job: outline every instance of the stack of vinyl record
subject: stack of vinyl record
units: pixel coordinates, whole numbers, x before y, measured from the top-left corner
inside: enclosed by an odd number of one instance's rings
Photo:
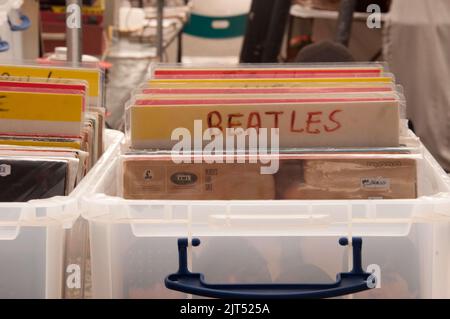
[[[104,110],[101,105],[100,90],[103,73],[96,67],[73,69],[60,65],[0,65],[0,148],[0,202],[19,202],[68,195],[78,184],[103,153]]]
[[[416,198],[416,178],[417,163],[421,153],[405,140],[407,130],[403,125],[402,116],[405,112],[405,103],[401,90],[383,64],[319,64],[314,65],[241,65],[234,67],[208,66],[152,65],[150,79],[135,91],[126,108],[128,123],[127,131],[129,147],[122,158],[123,197],[131,199],[212,199],[225,200],[242,199],[367,199]]]

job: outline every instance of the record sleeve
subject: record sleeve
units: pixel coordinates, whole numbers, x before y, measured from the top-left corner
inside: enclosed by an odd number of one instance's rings
[[[68,161],[60,160],[45,160],[5,157],[0,157],[0,202],[25,202],[38,199],[45,199],[57,196],[63,196],[67,194]]]
[[[316,153],[312,152],[308,154],[287,154],[271,155],[266,158],[279,161],[279,169],[272,174],[261,174],[261,167],[267,165],[260,163],[250,163],[249,156],[244,163],[191,163],[174,164],[170,156],[150,153],[138,156],[122,156],[123,195],[125,199],[163,199],[186,200],[260,200],[264,199],[291,200],[324,200],[375,199],[408,199],[417,197],[417,162],[421,156],[407,154],[379,153]]]

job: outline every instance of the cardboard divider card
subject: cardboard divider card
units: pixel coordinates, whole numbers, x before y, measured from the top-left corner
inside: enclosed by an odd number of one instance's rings
[[[53,79],[31,78],[17,77],[10,77],[7,79],[0,77],[0,90],[12,92],[48,93],[83,95],[83,111],[89,106],[88,85],[86,81],[81,80],[61,79],[57,80]]]
[[[365,78],[378,77],[384,75],[380,70],[346,70],[342,71],[338,70],[298,70],[294,71],[284,70],[277,72],[253,72],[249,71],[243,72],[236,71],[236,72],[231,71],[222,73],[216,72],[206,73],[208,72],[202,72],[188,71],[177,74],[177,72],[171,74],[167,72],[159,72],[157,70],[153,79],[158,80],[201,79],[263,79],[274,78],[272,79],[281,78],[332,78],[340,77],[357,78]]]
[[[393,147],[399,145],[399,101],[387,101],[361,102],[355,101],[341,102],[303,103],[231,104],[198,105],[154,106],[149,107],[141,106],[131,106],[130,111],[130,119],[131,147],[136,148],[153,148],[170,149],[179,141],[171,141],[173,130],[180,127],[188,129],[193,137],[197,134],[203,134],[203,130],[210,128],[217,128],[224,133],[226,128],[279,128],[279,144],[280,148],[305,147]],[[202,125],[201,132],[195,132],[195,120],[201,120]],[[222,134],[225,139],[227,134]],[[175,114],[183,114],[182,117]]]
[[[150,98],[144,95],[138,95],[131,101],[134,106],[152,106],[199,105],[208,105],[221,104],[225,105],[240,104],[256,104],[279,103],[305,103],[309,102],[313,103],[324,102],[347,102],[358,101],[362,102],[379,101],[389,101],[398,100],[399,98],[396,94],[388,93],[386,94],[323,94],[319,96],[315,94],[304,94],[292,95],[286,94],[281,97],[278,95],[230,95],[219,95],[201,98],[196,96],[180,97],[179,98],[167,96],[161,97],[157,95]]]
[[[8,88],[12,90],[14,89],[18,90],[21,89],[30,91],[35,90],[47,90],[54,93],[63,92],[70,92],[72,91],[86,93],[88,88],[84,85],[64,84],[41,83],[37,83],[19,82],[4,81],[0,79],[0,88],[4,90],[4,89]]]
[[[31,147],[52,147],[71,148],[80,150],[82,141],[80,137],[57,138],[49,136],[39,136],[7,135],[0,135],[0,145],[28,146]]]
[[[179,88],[175,89],[167,88],[160,88],[142,87],[137,89],[133,92],[133,96],[140,95],[175,96],[173,95],[190,96],[196,96],[227,95],[241,94],[246,95],[259,95],[290,94],[326,94],[349,93],[359,93],[382,92],[394,92],[394,86],[387,86],[385,87],[325,87],[321,87],[313,88],[315,87],[283,88],[196,88]]]
[[[231,66],[227,67],[213,66],[171,65],[156,64],[151,66],[151,76],[155,79],[200,78],[265,78],[288,77],[292,78],[299,77],[313,77],[319,75],[325,76],[342,75],[363,77],[366,76],[379,76],[383,74],[385,69],[382,64],[372,63],[367,63],[352,67],[344,64],[336,64],[331,66],[319,65],[301,65],[297,64],[287,65],[272,65],[271,67],[266,65],[240,65],[239,67]]]
[[[380,87],[392,86],[393,83],[391,78],[379,77],[381,78],[316,78],[312,79],[308,78],[296,79],[219,79],[221,80],[213,79],[205,79],[171,80],[150,80],[148,83],[149,87],[154,88],[184,88],[182,87],[197,88],[273,88],[318,87],[352,87],[356,86],[361,87]]]
[[[0,78],[5,80],[9,79],[13,80],[19,78],[33,78],[48,79],[56,83],[60,80],[63,84],[66,79],[79,80],[87,82],[89,91],[88,93],[90,98],[89,101],[90,105],[95,106],[103,106],[104,92],[104,84],[103,71],[98,68],[74,68],[53,66],[49,64],[39,65],[10,65],[0,64]]]
[[[82,94],[65,94],[43,93],[21,92],[9,92],[0,89],[0,120],[1,134],[9,133],[18,134],[41,134],[57,136],[79,136],[82,122],[84,99]]]

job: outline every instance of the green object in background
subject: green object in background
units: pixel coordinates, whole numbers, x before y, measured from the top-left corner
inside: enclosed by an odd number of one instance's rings
[[[245,33],[248,14],[238,15],[239,16],[217,17],[212,17],[192,14],[189,21],[185,27],[184,33],[194,36],[213,39],[223,39],[243,36]]]

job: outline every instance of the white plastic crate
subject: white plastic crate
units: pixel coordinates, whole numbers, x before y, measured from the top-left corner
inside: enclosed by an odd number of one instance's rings
[[[95,166],[68,197],[60,197],[44,200],[37,200],[26,203],[0,203],[0,298],[31,298],[35,299],[50,298],[62,298],[64,285],[63,283],[64,265],[66,250],[66,233],[70,231],[80,214],[78,204],[80,197],[90,191],[95,180],[102,175],[105,168],[119,152],[123,134],[117,131],[107,130],[105,142],[106,149],[104,154]]]
[[[191,271],[204,274],[208,283],[333,283],[338,273],[351,270],[351,247],[339,247],[338,238],[362,237],[362,269],[380,271],[381,288],[346,296],[356,298],[384,297],[389,298],[450,298],[450,179],[424,148],[424,160],[420,161],[418,172],[420,197],[412,200],[304,201],[148,201],[125,200],[116,196],[119,190],[117,171],[118,159],[111,163],[103,176],[95,181],[94,194],[82,199],[82,214],[89,222],[92,275],[92,298],[182,298],[188,295],[165,289],[165,277],[176,272],[179,266],[178,238],[201,239],[201,246],[188,248],[188,264]]]

